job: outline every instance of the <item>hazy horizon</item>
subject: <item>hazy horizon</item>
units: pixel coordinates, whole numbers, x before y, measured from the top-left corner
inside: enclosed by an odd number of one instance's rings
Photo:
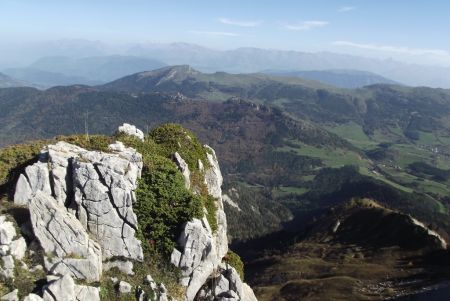
[[[282,5],[267,1],[249,2],[229,1],[225,3],[211,3],[203,0],[188,2],[166,1],[162,3],[154,1],[79,1],[72,3],[50,0],[38,1],[1,1],[0,6],[0,32],[2,37],[0,44],[1,66],[12,65],[22,62],[29,62],[37,57],[42,45],[50,46],[61,40],[84,44],[99,45],[98,54],[123,54],[134,45],[156,43],[166,44],[183,42],[218,50],[227,50],[246,47],[307,52],[329,52],[381,59],[389,59],[421,65],[450,66],[450,42],[446,38],[450,24],[446,15],[450,8],[450,3],[443,1],[433,1],[432,5],[422,2],[401,0],[394,3],[386,0],[376,2],[363,0],[333,1],[310,3],[306,1],[284,1]],[[44,50],[41,56],[47,56]]]

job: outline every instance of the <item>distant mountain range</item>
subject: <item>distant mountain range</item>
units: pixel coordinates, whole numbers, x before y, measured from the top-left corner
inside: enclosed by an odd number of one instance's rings
[[[57,73],[63,78],[62,82],[68,84],[85,84],[103,83],[137,72],[148,71],[168,65],[189,65],[198,70],[205,72],[254,73],[266,70],[274,70],[281,73],[301,72],[302,76],[319,80],[342,87],[358,87],[367,83],[372,84],[385,83],[391,81],[411,86],[422,86],[450,88],[450,67],[430,66],[411,64],[388,59],[384,60],[327,52],[320,52],[314,53],[295,51],[275,50],[252,48],[241,48],[230,50],[216,50],[192,44],[183,43],[161,44],[144,44],[132,46],[110,47],[99,42],[79,41],[56,41],[46,44],[33,44],[25,50],[21,49],[10,55],[16,58],[7,62],[0,60],[0,64],[9,68],[3,68],[2,72],[8,75],[23,74],[19,79],[34,78],[39,80],[49,86],[61,84],[61,82],[50,80]],[[29,68],[34,75],[38,71],[53,72],[53,76],[25,76]],[[26,64],[31,61],[28,65],[20,67],[20,74],[12,62],[17,61],[21,64]],[[335,80],[334,76],[339,76],[339,80]],[[335,70],[342,70],[337,75]],[[370,76],[365,72],[374,73]],[[345,69],[345,76],[341,73]],[[343,79],[347,77],[352,79]]]
[[[20,87],[32,86],[34,85],[28,83],[11,77],[2,73],[0,73],[0,88]]]
[[[248,73],[259,72],[263,70],[285,70],[290,71],[325,70],[336,69],[368,71],[377,74],[397,82],[412,86],[422,86],[450,88],[450,67],[426,66],[405,63],[393,60],[384,60],[327,52],[320,52],[314,53],[295,51],[273,50],[254,48],[240,48],[226,51],[214,50],[196,45],[181,43],[159,44],[141,45],[130,49],[127,53],[133,55],[161,60],[169,65],[187,64],[199,70],[206,72],[224,71],[234,73]]]
[[[165,66],[165,64],[155,60],[130,56],[106,56],[79,58],[72,58],[59,56],[57,57],[43,57],[27,67],[19,68],[12,68],[4,70],[6,74],[25,81],[30,82],[46,87],[77,84],[95,85],[111,81],[129,74],[147,70],[151,70]]]
[[[342,70],[332,70],[310,71],[281,71],[273,70],[263,71],[264,73],[274,75],[289,77],[296,77],[314,80],[338,87],[352,89],[377,84],[398,84],[396,82],[371,72],[352,70]]]

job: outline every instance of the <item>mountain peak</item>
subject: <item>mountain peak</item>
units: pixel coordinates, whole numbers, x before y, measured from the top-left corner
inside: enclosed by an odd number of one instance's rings
[[[163,76],[167,79],[166,80],[177,78],[183,78],[187,77],[191,75],[197,75],[201,73],[190,66],[188,65],[176,65],[174,66],[170,66],[150,71],[148,71],[142,72],[137,74],[140,79],[148,77]]]

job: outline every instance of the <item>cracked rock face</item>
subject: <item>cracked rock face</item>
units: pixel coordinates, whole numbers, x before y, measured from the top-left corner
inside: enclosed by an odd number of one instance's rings
[[[118,257],[127,259],[143,261],[143,254],[141,243],[135,236],[137,228],[137,218],[132,208],[135,198],[135,191],[142,168],[142,156],[133,149],[125,147],[122,143],[118,142],[109,146],[110,153],[91,151],[63,142],[48,146],[42,151],[38,162],[26,168],[25,173],[21,175],[16,187],[14,202],[20,205],[27,205],[30,209],[33,231],[44,251],[53,256],[46,256],[45,265],[49,272],[63,275],[68,272],[74,278],[97,281],[101,275],[102,267],[102,260]]]
[[[75,216],[71,214],[57,203],[55,199],[41,192],[39,190],[29,204],[30,215],[33,229],[36,237],[39,241],[46,254],[46,267],[48,271],[57,274],[69,274],[78,279],[85,279],[89,281],[98,281],[101,275],[102,263],[101,251],[99,245],[91,239]]]
[[[203,294],[200,290],[210,278],[216,278],[216,288],[211,288],[209,292],[205,292],[204,296],[209,297],[204,300],[236,300],[255,301],[256,297],[250,287],[243,283],[238,274],[233,268],[227,268],[222,263],[222,259],[228,253],[227,222],[222,200],[222,187],[223,180],[218,161],[215,153],[213,149],[205,145],[207,151],[208,167],[205,171],[203,164],[201,164],[205,176],[204,181],[207,187],[209,195],[215,197],[216,205],[217,231],[213,233],[206,217],[200,219],[194,219],[186,223],[178,240],[178,247],[181,251],[174,249],[171,255],[171,263],[180,268],[182,276],[180,283],[186,287],[185,300],[190,301]],[[181,157],[176,159],[177,162],[184,162]],[[183,171],[181,164],[178,163],[180,170]]]
[[[121,154],[102,154],[95,152],[91,152],[73,160],[73,175],[75,198],[75,202],[79,218],[85,228],[96,237],[102,248],[104,258],[121,257],[143,261],[143,254],[140,241],[135,238],[135,233],[137,229],[137,218],[132,208],[135,198],[134,192],[137,187],[137,181],[141,174],[142,160],[140,154],[125,148]],[[117,149],[121,146],[114,145],[112,149]]]
[[[73,279],[67,274],[62,277],[52,282],[48,285],[44,291],[43,296],[43,301],[82,301],[86,300],[93,301],[99,301],[100,299],[99,292],[98,288],[88,286],[76,285]]]

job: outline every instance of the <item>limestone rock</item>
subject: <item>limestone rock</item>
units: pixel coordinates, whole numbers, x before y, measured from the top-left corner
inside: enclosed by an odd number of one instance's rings
[[[0,267],[0,279],[13,279],[14,277],[14,260],[12,256],[10,255],[6,255],[8,256],[4,256],[1,258],[2,260]]]
[[[59,208],[59,212],[69,212],[78,219],[85,231],[90,233],[99,243],[90,249],[100,249],[105,260],[114,257],[121,257],[141,261],[143,260],[143,253],[140,241],[135,236],[137,225],[137,218],[132,209],[132,204],[136,201],[135,193],[138,178],[140,178],[143,164],[141,155],[131,148],[127,148],[120,141],[109,146],[111,153],[106,153],[95,151],[89,151],[74,145],[64,142],[48,145],[42,152],[39,162],[27,168],[16,188],[17,202],[30,202],[39,192],[41,199],[45,194],[49,199],[53,199],[54,209]],[[62,261],[61,254],[57,254],[57,259],[47,260],[47,268],[56,273],[63,274],[69,269],[68,265],[72,267],[71,275],[78,278],[85,278],[87,269],[98,269],[99,265],[86,262],[85,255],[73,254]],[[96,280],[98,273],[93,273]],[[80,255],[84,261],[79,260]]]
[[[36,237],[39,241],[46,254],[52,254],[56,257],[47,258],[46,263],[46,267],[48,271],[56,274],[69,274],[79,279],[85,279],[89,281],[99,281],[102,269],[101,250],[97,243],[91,239],[75,216],[67,212],[64,208],[58,205],[56,200],[42,192],[38,191],[35,196],[30,202],[29,207],[32,225]]]
[[[49,174],[49,170],[46,163],[42,162],[38,162],[25,168],[25,174],[21,174],[16,185],[16,188],[14,196],[14,203],[18,205],[28,205],[29,202],[34,194],[38,191],[42,191],[49,195],[51,194],[51,190]]]
[[[185,186],[188,190],[190,187],[190,171],[188,165],[185,161],[179,154],[178,152],[175,152],[174,156],[174,160],[181,172],[183,176],[185,184]]]
[[[43,301],[43,299],[38,295],[32,293],[30,294],[29,295],[25,297],[23,301]]]
[[[133,268],[133,263],[129,261],[116,260],[114,261],[110,261],[103,263],[103,270],[106,271],[107,271],[113,268],[116,268],[123,273],[129,275],[134,275]]]
[[[8,245],[0,245],[0,256],[4,256],[8,255],[10,250],[10,246]]]
[[[132,149],[123,147],[119,142],[111,147],[117,150],[123,148],[121,152],[116,154],[101,154],[97,152],[89,152],[84,154],[79,158],[73,158],[73,171],[72,175],[74,184],[75,202],[79,218],[85,228],[95,236],[101,245],[104,258],[121,257],[142,261],[143,255],[141,243],[135,236],[137,225],[137,218],[132,209],[132,205],[135,200],[134,192],[137,187],[137,180],[141,176],[142,164],[142,156]]]
[[[25,239],[22,237],[19,238],[11,242],[10,247],[10,252],[13,257],[18,260],[22,260],[24,258],[26,251],[27,247]]]
[[[218,263],[216,258],[215,249],[212,244],[212,237],[210,232],[201,221],[197,219],[196,218],[186,224],[178,242],[179,246],[183,248],[183,252],[178,266],[180,267],[183,277],[181,281],[182,285],[187,286],[186,295],[186,300],[193,300],[195,296],[210,275],[211,275]]]
[[[214,295],[216,297],[215,300],[224,301],[257,301],[253,291],[248,285],[244,283],[235,269],[227,264],[222,263],[219,267],[218,270],[220,274],[212,281],[217,285],[205,292],[205,299],[214,299]]]
[[[127,294],[131,293],[132,289],[132,287],[130,283],[124,281],[120,281],[118,285],[118,289],[119,293],[123,294]]]
[[[52,282],[44,289],[43,298],[44,301],[82,301],[80,300],[98,301],[100,300],[99,289],[95,287],[76,285],[72,277],[68,273],[62,277]]]
[[[74,280],[67,274],[55,281],[54,281],[47,286],[44,291],[43,296],[43,301],[61,301],[59,300],[75,301],[75,285]]]
[[[180,251],[176,249],[175,248],[171,254],[171,263],[176,266],[179,266],[181,258],[182,255]]]
[[[221,187],[223,182],[223,179],[215,152],[210,146],[204,145],[207,150],[207,156],[208,162],[210,166],[205,172],[205,182],[207,186],[210,195],[217,199],[221,199],[222,191]]]
[[[78,301],[88,300],[91,301],[100,301],[100,293],[99,288],[88,286],[75,285],[75,299]]]
[[[243,283],[243,294],[242,301],[258,301],[253,291],[249,285],[245,283]]]
[[[224,293],[227,293],[230,289],[230,285],[229,281],[224,275],[220,275],[220,276],[216,278],[216,285],[214,289],[214,294],[215,296],[219,296]]]
[[[18,293],[18,289],[16,289],[11,292],[1,297],[0,300],[5,301],[19,301]]]
[[[12,222],[6,221],[6,217],[4,216],[0,216],[0,245],[10,245],[13,239],[16,235],[16,231]]]
[[[141,140],[142,141],[144,141],[144,133],[133,125],[126,123],[125,123],[121,126],[119,126],[118,131],[118,133],[122,133],[127,135],[134,136]]]

